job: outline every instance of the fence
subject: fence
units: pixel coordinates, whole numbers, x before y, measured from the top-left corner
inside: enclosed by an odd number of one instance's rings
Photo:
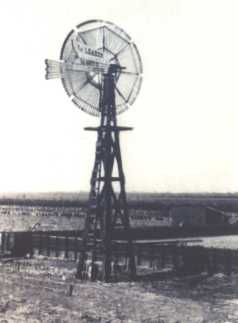
[[[238,273],[238,250],[207,248],[200,246],[165,246],[158,246],[149,246],[146,248],[137,248],[136,253],[136,262],[138,268],[143,267],[151,268],[151,271],[157,272],[165,268],[170,269],[179,275],[196,274],[203,272],[206,272],[212,274],[219,272],[229,275],[232,273]]]
[[[191,247],[178,241],[173,243],[163,242],[141,242],[134,245],[134,249],[136,257],[136,262],[138,269],[145,267],[149,268],[153,271],[158,271],[164,268],[169,268],[180,274],[197,273],[203,271],[210,273],[220,272],[224,272],[229,275],[233,272],[238,272],[238,250],[219,249],[211,248],[205,248],[201,246],[195,246]],[[76,261],[78,258],[81,248],[81,240],[79,231],[55,231],[47,232],[38,231],[34,232],[4,232],[0,233],[0,243],[1,257],[23,257],[28,254],[31,257],[36,254],[51,257],[59,257]],[[120,242],[116,242],[113,246],[115,254],[119,259],[125,259],[126,251],[126,244]]]
[[[38,231],[36,232],[2,232],[0,242],[1,248],[1,252],[2,256],[22,257],[28,254],[32,256],[37,253],[38,254],[48,256],[53,256],[57,257],[62,256],[65,258],[74,258],[74,260],[77,260],[78,254],[80,251],[81,241],[78,231],[58,231],[46,232]]]

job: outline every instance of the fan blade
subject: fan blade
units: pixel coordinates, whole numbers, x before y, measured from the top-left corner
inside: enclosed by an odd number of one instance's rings
[[[127,99],[125,97],[118,88],[116,85],[115,88],[116,91],[119,95],[124,101],[126,103],[127,103]]]
[[[121,50],[123,52],[128,46],[130,42],[114,30],[105,26],[105,48],[111,52],[112,54],[119,55],[121,54]]]
[[[112,60],[117,58],[118,56],[124,52],[124,50],[126,50],[129,45],[129,43],[127,44],[115,54],[114,55],[109,61],[113,61]]]
[[[140,73],[127,71],[123,70],[119,73],[124,74],[138,76],[140,75]]]

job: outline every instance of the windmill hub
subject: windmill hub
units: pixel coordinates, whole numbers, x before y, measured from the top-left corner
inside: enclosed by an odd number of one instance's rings
[[[92,20],[81,24],[69,33],[64,42],[61,51],[59,61],[46,59],[46,79],[60,78],[66,92],[70,97],[75,105],[87,113],[100,117],[100,124],[97,128],[89,127],[84,129],[97,132],[97,137],[95,158],[90,185],[90,191],[84,231],[77,270],[77,276],[82,279],[87,268],[88,260],[91,264],[91,279],[101,279],[108,281],[113,278],[113,263],[118,262],[118,256],[113,238],[113,232],[118,229],[123,229],[127,237],[127,247],[125,256],[129,259],[128,271],[131,278],[135,277],[136,271],[132,240],[129,233],[130,226],[125,187],[125,177],[123,171],[119,138],[120,131],[131,130],[131,128],[117,126],[117,114],[121,113],[133,104],[139,92],[142,80],[142,65],[140,56],[136,46],[128,35],[123,30],[112,23],[100,20]],[[99,261],[103,263],[103,269],[99,274],[98,265]]]

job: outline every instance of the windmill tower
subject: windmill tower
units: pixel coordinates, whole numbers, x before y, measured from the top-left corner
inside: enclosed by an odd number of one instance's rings
[[[81,251],[77,269],[77,276],[81,279],[87,259],[91,259],[92,269],[92,280],[96,278],[97,261],[103,259],[103,268],[102,279],[107,282],[112,278],[112,266],[114,249],[113,244],[115,230],[120,229],[127,233],[130,227],[125,187],[125,178],[123,170],[119,137],[121,131],[132,130],[127,127],[121,127],[117,125],[117,114],[121,113],[134,103],[140,89],[141,83],[142,63],[136,46],[128,35],[120,28],[111,23],[99,20],[93,20],[82,23],[69,33],[64,42],[61,50],[60,61],[46,60],[46,79],[61,78],[64,88],[74,104],[87,113],[100,117],[100,125],[96,127],[86,127],[87,131],[96,131],[97,135],[95,159],[90,184],[90,191]],[[127,256],[129,260],[128,272],[132,280],[136,274],[136,269],[132,241],[129,234],[126,234],[127,240]]]

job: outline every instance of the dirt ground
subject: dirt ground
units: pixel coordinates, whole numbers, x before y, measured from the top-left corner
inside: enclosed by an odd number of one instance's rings
[[[135,323],[139,322],[152,323],[238,323],[238,276],[227,277],[220,273],[210,277],[203,275],[184,279],[180,278],[154,282],[121,282],[108,284],[100,282],[79,282],[74,279],[75,263],[66,262],[58,260],[35,259],[19,261],[15,263],[0,265],[0,323],[14,322],[21,323],[26,322],[33,323],[42,322],[46,323],[87,322]]]

